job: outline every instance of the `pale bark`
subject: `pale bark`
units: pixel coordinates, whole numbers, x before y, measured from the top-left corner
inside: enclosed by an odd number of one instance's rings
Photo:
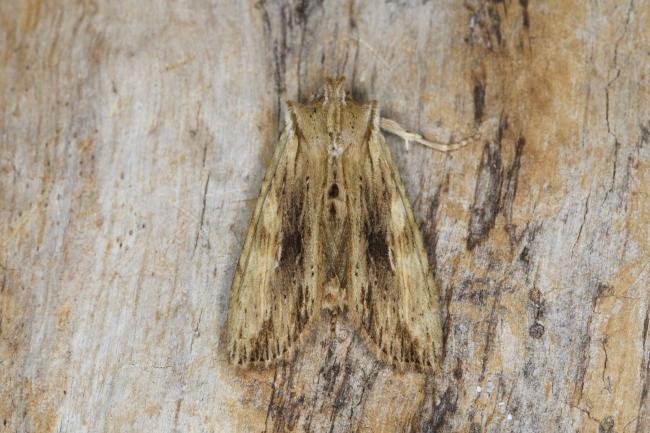
[[[583,2],[474,1],[458,2],[240,2],[52,1],[27,0],[0,2],[0,432],[285,432],[589,432],[646,433],[650,431],[650,227],[650,4],[647,0]],[[427,136],[442,130],[461,138],[487,119],[500,118],[500,132],[446,156],[416,145],[407,153],[396,138],[389,139],[425,240],[444,309],[446,355],[438,375],[396,371],[379,363],[350,326],[320,323],[291,362],[277,369],[238,371],[227,366],[219,346],[234,268],[263,174],[282,125],[286,98],[304,100],[317,91],[326,75],[345,75],[354,98],[380,100],[383,115]]]

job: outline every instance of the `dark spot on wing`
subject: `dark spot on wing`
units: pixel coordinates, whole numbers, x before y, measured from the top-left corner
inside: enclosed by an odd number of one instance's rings
[[[302,255],[302,244],[303,240],[301,231],[294,230],[289,232],[285,232],[282,239],[282,245],[280,261],[280,266],[286,265],[287,263],[291,263],[298,257]]]
[[[288,201],[289,207],[284,213],[281,246],[281,255],[279,259],[280,268],[297,264],[302,268],[303,258],[303,232],[304,226],[302,209],[303,203],[303,198],[301,192]]]
[[[333,183],[330,187],[329,191],[328,192],[328,196],[331,198],[336,198],[339,194],[339,189],[337,184],[335,183]]]
[[[374,218],[372,218],[364,223],[364,229],[367,242],[367,253],[369,258],[378,266],[388,265],[389,261],[389,248],[386,239],[386,233],[384,228],[373,223]]]

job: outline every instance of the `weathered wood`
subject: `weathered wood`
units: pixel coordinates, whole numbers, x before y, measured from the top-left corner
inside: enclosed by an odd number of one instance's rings
[[[0,432],[154,431],[275,432],[562,432],[645,433],[650,431],[650,240],[650,57],[650,3],[646,0],[583,2],[474,1],[458,2],[142,2],[46,2],[27,0],[0,4]],[[276,369],[247,371],[229,368],[219,347],[234,267],[263,174],[282,124],[284,98],[305,99],[319,88],[325,75],[345,74],[356,99],[379,99],[383,115],[430,137],[441,131],[465,136],[485,119],[500,118],[499,133],[447,156],[416,146],[406,153],[397,139],[389,138],[428,248],[445,311],[445,360],[439,375],[394,371],[378,362],[348,324],[323,322],[304,340],[295,360]]]

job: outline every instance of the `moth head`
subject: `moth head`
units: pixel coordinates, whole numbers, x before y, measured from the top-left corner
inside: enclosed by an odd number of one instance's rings
[[[339,77],[337,78],[327,78],[326,81],[323,92],[324,100],[327,102],[332,101],[341,102],[341,103],[345,102],[345,92],[344,88],[345,77]]]

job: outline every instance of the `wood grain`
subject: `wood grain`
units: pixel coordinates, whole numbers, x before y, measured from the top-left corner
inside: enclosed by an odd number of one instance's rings
[[[478,1],[452,2],[283,2],[21,1],[0,4],[0,432],[124,432],[131,431],[236,432],[562,432],[645,433],[650,431],[650,204],[650,57],[650,3],[646,0],[583,2]],[[270,370],[240,370],[229,367],[219,345],[235,265],[260,184],[282,124],[285,99],[306,100],[329,75],[345,75],[356,100],[378,99],[384,115],[423,135],[466,135],[485,119],[499,118],[499,134],[446,156],[417,146],[406,152],[397,138],[388,137],[424,238],[445,313],[445,359],[439,375],[394,371],[376,360],[350,326],[320,323],[291,362]]]

